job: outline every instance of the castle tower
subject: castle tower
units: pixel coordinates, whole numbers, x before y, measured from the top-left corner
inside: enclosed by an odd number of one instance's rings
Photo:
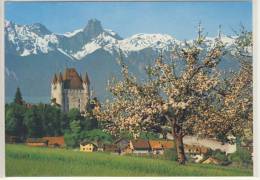
[[[75,68],[67,68],[64,72],[62,76],[61,72],[58,76],[55,74],[53,79],[51,91],[52,99],[55,99],[57,104],[61,106],[62,111],[67,112],[72,108],[76,108],[80,110],[80,112],[84,112],[86,111],[86,107],[88,103],[90,98],[89,89],[89,84],[90,84],[87,73],[83,79],[78,73]]]

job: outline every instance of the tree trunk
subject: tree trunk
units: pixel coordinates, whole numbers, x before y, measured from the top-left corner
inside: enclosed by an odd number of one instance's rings
[[[173,120],[172,123],[172,134],[174,138],[176,150],[179,164],[185,164],[186,159],[185,155],[184,150],[183,138],[182,127],[176,123],[176,120]]]
[[[176,150],[178,158],[179,165],[180,164],[185,164],[186,159],[185,157],[184,148],[183,139],[182,135],[175,135],[174,138]]]
[[[186,159],[184,151],[183,136],[182,126],[177,123],[175,118],[172,118],[167,115],[165,116],[169,123],[170,122],[172,125],[172,134],[174,138],[174,141],[176,149],[178,160],[179,164],[185,164]]]

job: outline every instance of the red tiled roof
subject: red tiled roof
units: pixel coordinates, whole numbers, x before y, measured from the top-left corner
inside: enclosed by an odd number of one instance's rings
[[[160,140],[160,142],[163,148],[166,149],[174,148],[174,144],[173,140],[169,141],[170,140]]]
[[[162,149],[162,146],[159,140],[149,140],[149,142],[151,149]]]
[[[47,143],[47,140],[46,139],[38,138],[27,138],[26,141],[26,143]]]
[[[46,140],[48,141],[48,145],[58,145],[63,146],[65,144],[64,137],[62,136],[58,136],[60,137],[44,137],[41,139]]]
[[[137,140],[132,140],[132,144],[135,150],[136,149],[150,149],[150,146],[148,140],[145,140],[139,139]]]

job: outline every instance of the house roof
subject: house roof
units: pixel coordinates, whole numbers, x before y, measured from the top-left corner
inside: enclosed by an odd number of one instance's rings
[[[141,149],[139,150],[144,149],[150,149],[150,146],[148,140],[145,140],[140,139],[136,140],[131,140],[132,144],[135,150],[136,149]]]
[[[159,140],[149,140],[149,142],[151,149],[162,149],[163,148]]]
[[[129,142],[129,140],[125,138],[120,138],[116,140],[115,139],[114,144],[116,144],[122,141],[126,141]]]
[[[80,77],[75,68],[67,68],[64,73],[63,75],[64,87],[66,89],[83,89],[82,82],[83,82],[81,77]]]
[[[104,150],[107,151],[114,151],[118,149],[116,145],[114,144],[104,144]]]
[[[96,147],[98,147],[95,143],[91,142],[81,142],[80,145],[85,146],[89,144],[91,144]]]
[[[129,140],[125,138],[120,138],[118,139],[114,142],[115,146],[116,144],[118,148],[123,149],[127,148],[129,144]]]
[[[168,141],[170,140],[160,140],[160,142],[163,148],[166,149],[174,148],[174,144],[173,140]]]
[[[26,141],[26,143],[47,143],[48,141],[44,139],[40,138],[27,138]]]
[[[63,136],[60,136],[56,137],[44,137],[41,139],[46,140],[47,140],[49,145],[64,145],[65,144],[64,137]]]

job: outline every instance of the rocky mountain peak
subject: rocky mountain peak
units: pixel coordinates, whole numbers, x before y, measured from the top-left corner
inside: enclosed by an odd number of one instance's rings
[[[102,33],[103,32],[104,32],[103,28],[100,21],[96,19],[90,19],[87,24],[87,25],[84,29],[83,31],[85,35],[89,36],[90,37],[95,37]]]

